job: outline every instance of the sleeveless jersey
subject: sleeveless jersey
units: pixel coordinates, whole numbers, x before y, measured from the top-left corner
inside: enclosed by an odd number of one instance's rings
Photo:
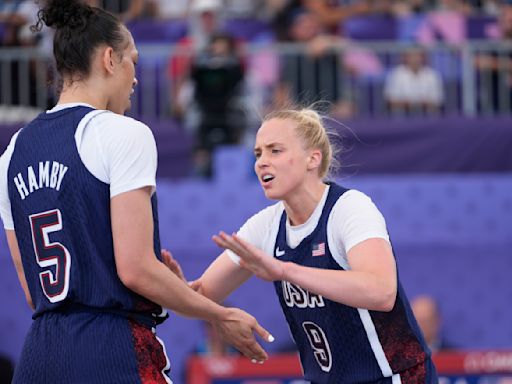
[[[14,225],[28,286],[35,308],[34,319],[47,311],[83,309],[116,313],[153,325],[164,320],[166,314],[160,306],[144,298],[125,287],[118,277],[115,264],[111,226],[109,185],[99,180],[89,172],[81,160],[74,137],[78,125],[85,115],[94,110],[88,107],[78,106],[48,114],[43,113],[19,132],[8,170],[8,188]],[[154,253],[160,258],[160,249],[155,193],[152,198],[154,224]]]
[[[413,316],[403,290],[399,283],[395,306],[390,313],[354,308],[332,301],[285,281],[275,281],[274,285],[291,332],[298,348],[305,378],[313,383],[363,383],[379,381],[385,377],[389,377],[422,363],[430,356],[418,326]],[[274,255],[282,261],[289,261],[308,267],[336,270],[344,270],[332,257],[327,238],[327,224],[330,212],[337,200],[347,190],[335,184],[331,184],[322,213],[316,228],[294,249],[288,247],[286,239],[286,212],[283,211],[275,245]]]

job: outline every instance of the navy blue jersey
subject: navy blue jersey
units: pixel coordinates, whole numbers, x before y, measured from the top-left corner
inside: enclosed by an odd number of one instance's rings
[[[330,300],[285,281],[275,281],[274,285],[293,337],[297,345],[306,380],[316,383],[358,383],[387,382],[382,379],[423,364],[429,358],[429,353],[400,283],[394,307],[390,312],[372,311],[350,307]],[[327,238],[327,224],[329,215],[335,203],[347,189],[331,184],[322,213],[316,228],[294,249],[289,247],[286,240],[286,211],[282,213],[274,253],[282,261],[289,261],[308,267],[336,270],[344,269],[332,258]]]
[[[75,142],[75,132],[81,119],[94,109],[88,107],[78,106],[48,114],[42,113],[19,133],[8,169],[8,187],[15,230],[22,259],[26,279],[35,308],[34,318],[48,311],[57,310],[61,311],[72,310],[78,307],[121,314],[153,323],[163,312],[161,307],[126,288],[118,277],[115,264],[111,226],[109,185],[99,180],[89,172],[81,160]],[[156,195],[152,199],[154,222],[154,246],[156,255],[160,258],[160,249],[156,210]]]

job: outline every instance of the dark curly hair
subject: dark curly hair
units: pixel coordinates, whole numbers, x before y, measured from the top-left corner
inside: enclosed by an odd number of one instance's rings
[[[122,24],[115,16],[101,9],[84,4],[79,0],[47,0],[45,6],[39,10],[37,23],[31,27],[33,31],[39,31],[44,24],[56,30],[54,38],[53,52],[56,62],[57,70],[62,77],[73,78],[77,76],[86,77],[90,74],[92,56],[97,46],[106,45],[112,47],[117,54],[122,54],[126,41],[122,31]]]

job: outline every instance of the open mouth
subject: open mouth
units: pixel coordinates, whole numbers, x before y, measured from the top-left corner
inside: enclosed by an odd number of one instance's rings
[[[265,174],[261,176],[261,179],[263,183],[267,183],[271,181],[275,178],[275,176],[271,174]]]

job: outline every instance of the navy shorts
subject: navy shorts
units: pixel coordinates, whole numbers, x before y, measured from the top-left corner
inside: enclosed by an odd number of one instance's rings
[[[120,315],[107,313],[77,312],[66,313],[48,312],[34,320],[27,335],[20,359],[16,367],[13,383],[17,384],[38,383],[44,384],[109,383],[148,383],[161,384],[172,383],[165,373],[169,370],[169,363],[163,346],[150,327]]]

